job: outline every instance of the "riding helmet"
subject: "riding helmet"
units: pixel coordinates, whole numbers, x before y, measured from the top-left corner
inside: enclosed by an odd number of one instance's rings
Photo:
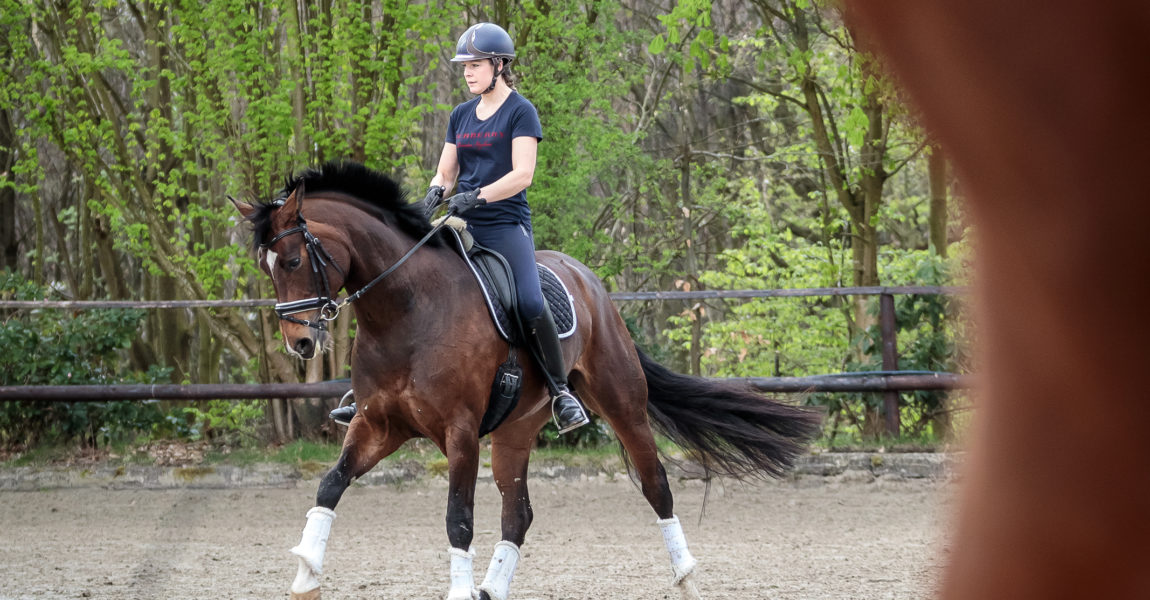
[[[463,62],[481,59],[502,58],[509,62],[516,57],[513,41],[507,32],[501,27],[492,23],[482,22],[474,25],[467,29],[460,37],[457,43],[456,54],[451,62]]]

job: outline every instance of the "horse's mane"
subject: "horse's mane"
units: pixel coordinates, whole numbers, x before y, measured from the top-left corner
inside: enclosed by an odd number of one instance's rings
[[[373,216],[386,223],[394,226],[416,239],[423,237],[432,227],[424,213],[420,203],[409,203],[407,194],[402,190],[398,183],[386,175],[353,161],[332,161],[287,178],[285,185],[271,202],[256,204],[256,210],[249,219],[253,229],[254,244],[258,247],[267,237],[271,224],[271,215],[294,192],[302,185],[306,196],[321,192],[336,192],[356,198],[368,206]]]

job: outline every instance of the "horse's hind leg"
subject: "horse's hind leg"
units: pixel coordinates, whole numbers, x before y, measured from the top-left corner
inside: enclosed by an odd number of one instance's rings
[[[674,584],[680,588],[683,598],[694,599],[699,597],[691,577],[697,562],[689,551],[681,525],[674,511],[673,498],[664,468],[658,456],[658,451],[646,411],[647,390],[640,363],[632,351],[619,347],[616,352],[598,353],[603,364],[589,366],[586,371],[573,374],[573,381],[579,394],[605,418],[622,444],[640,483],[642,493],[659,518],[657,522],[671,559]],[[609,362],[606,354],[612,354]]]
[[[297,574],[291,588],[291,600],[313,600],[319,598],[319,583],[318,576],[322,574],[322,565],[332,522],[335,517],[334,508],[351,482],[371,469],[383,458],[395,451],[406,440],[378,431],[361,419],[353,421],[346,436],[341,455],[334,467],[322,478],[317,494],[316,506],[308,511],[306,524],[299,544],[290,550],[300,559]]]
[[[520,556],[519,549],[522,545],[533,518],[527,486],[527,469],[534,433],[538,428],[515,423],[498,430],[492,434],[492,466],[494,479],[502,498],[501,529],[501,541],[497,543],[484,580],[478,587],[481,600],[506,600],[509,593],[510,582],[516,570]]]

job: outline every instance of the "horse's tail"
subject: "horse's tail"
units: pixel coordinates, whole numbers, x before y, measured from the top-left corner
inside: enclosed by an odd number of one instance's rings
[[[656,429],[685,450],[692,459],[698,461],[708,477],[713,474],[727,475],[739,478],[756,475],[781,476],[806,449],[809,442],[820,432],[821,416],[811,410],[778,402],[764,396],[749,385],[724,382],[675,373],[653,360],[636,347],[648,385],[648,414]]]

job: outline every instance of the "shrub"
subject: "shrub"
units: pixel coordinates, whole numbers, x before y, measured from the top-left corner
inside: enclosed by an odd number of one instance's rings
[[[149,383],[166,382],[171,369],[154,366],[143,372],[130,372],[124,354],[138,330],[145,311],[115,309],[72,312],[60,309],[34,308],[0,312],[0,385],[64,385]],[[4,403],[0,408],[0,443],[6,446],[78,442],[89,447],[131,440],[141,435],[147,436],[182,433],[183,426],[178,419],[169,419],[155,403],[120,401],[99,403],[22,401]],[[16,274],[7,271],[0,273],[0,299],[35,300],[50,297],[50,292],[32,284]]]

